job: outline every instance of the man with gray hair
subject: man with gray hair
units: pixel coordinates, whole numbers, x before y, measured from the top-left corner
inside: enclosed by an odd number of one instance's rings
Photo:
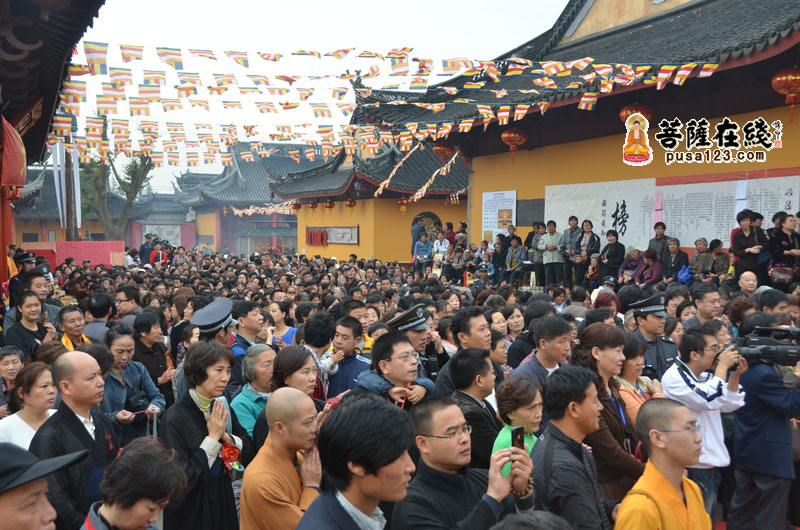
[[[90,355],[76,350],[59,356],[53,367],[53,380],[60,393],[62,401],[57,411],[38,429],[31,442],[30,451],[39,458],[51,458],[89,449],[91,457],[75,465],[61,470],[48,477],[49,487],[48,498],[57,512],[56,526],[58,530],[72,530],[82,525],[92,503],[100,500],[100,485],[105,467],[115,458],[119,450],[119,440],[111,424],[104,415],[92,409],[103,399],[104,383],[97,361]]]

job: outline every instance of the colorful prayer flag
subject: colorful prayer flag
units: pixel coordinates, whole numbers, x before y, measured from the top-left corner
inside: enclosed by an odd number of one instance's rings
[[[109,73],[110,81],[116,85],[116,86],[121,87],[132,84],[132,77],[131,70],[126,68],[112,68],[114,67],[108,69]]]
[[[216,60],[216,57],[213,51],[209,50],[189,49],[189,51],[193,57],[210,59],[211,60]]]
[[[327,104],[323,103],[310,103],[309,105],[311,108],[315,117],[320,118],[329,118],[332,116],[329,108]]]
[[[506,89],[502,89],[500,90],[491,90],[495,95],[495,97],[499,99],[505,97],[509,94],[508,93]]]
[[[594,61],[594,59],[590,57],[584,57],[586,58],[570,61],[566,63],[566,68],[576,68],[582,71]]]
[[[213,77],[218,86],[225,86],[225,87],[233,85],[238,85],[238,81],[235,75],[231,74],[213,74]]]
[[[245,68],[249,68],[249,61],[247,52],[225,51],[226,55],[237,63]]]
[[[284,102],[279,104],[281,105],[281,106],[284,111],[292,110],[298,108],[300,103],[296,103]]]
[[[225,109],[235,109],[242,110],[243,108],[242,103],[238,101],[224,101],[222,102],[224,110]]]
[[[268,77],[264,75],[254,75],[248,74],[247,76],[255,85],[260,86],[269,86],[270,84]]]
[[[303,50],[299,50],[297,51],[292,53],[292,55],[301,56],[312,56],[317,58],[321,58],[321,53],[318,51]]]
[[[536,104],[539,108],[542,115],[544,115],[546,111],[550,108],[551,104],[550,102],[540,102]]]
[[[499,125],[507,125],[509,120],[510,114],[511,105],[501,105],[498,109],[497,117]]]
[[[176,87],[178,97],[183,98],[187,98],[198,93],[197,87],[193,85],[183,85]]]
[[[300,162],[300,152],[299,148],[294,150],[288,150],[287,152],[292,159],[293,160],[298,163]]]
[[[678,65],[673,64],[669,65],[670,64],[661,66],[657,75],[657,90],[663,90],[670,78],[673,72],[677,69]]]
[[[265,102],[256,102],[255,104],[257,109],[262,113],[277,113],[279,112],[275,107],[273,103]]]
[[[409,85],[409,89],[415,90],[426,89],[427,87],[427,79],[423,77],[413,77]]]
[[[355,104],[349,103],[337,103],[337,107],[338,107],[345,117],[350,115],[355,110],[356,106]]]
[[[244,161],[249,162],[253,162],[254,160],[254,154],[250,151],[240,151],[240,156]]]
[[[131,115],[136,116],[150,116],[150,105],[149,107],[150,100],[142,98],[134,97],[130,97],[128,100]]]
[[[183,64],[182,53],[180,49],[176,48],[156,47],[156,51],[161,61],[171,66],[177,70],[183,70]]]
[[[368,73],[362,76],[362,79],[370,79],[376,77],[380,75],[380,67],[377,65],[371,65]]]
[[[97,112],[102,115],[113,114],[117,114],[117,100],[113,98],[102,96],[96,96],[96,104]]]
[[[372,58],[382,60],[384,59],[383,55],[379,53],[375,52],[367,51],[365,50],[360,53],[357,57],[362,58]]]
[[[476,104],[476,108],[480,113],[482,118],[485,123],[495,119],[495,116],[490,105],[480,104]]]
[[[513,121],[517,121],[524,118],[531,106],[530,104],[517,104],[515,109]]]
[[[75,77],[90,74],[91,72],[90,68],[85,65],[71,64],[68,69],[68,75],[71,77]]]
[[[140,98],[151,100],[155,100],[160,99],[161,95],[160,88],[162,88],[158,85],[148,85],[139,85],[138,93]]]
[[[349,89],[345,87],[339,87],[337,88],[332,88],[332,94],[331,94],[334,99],[341,100],[345,97]]]
[[[297,90],[299,98],[301,102],[304,102],[308,100],[310,96],[312,96],[314,92],[314,88],[298,88]]]
[[[595,63],[593,66],[595,72],[599,75],[604,78],[608,78],[613,72],[613,66],[609,64],[599,64]]]
[[[145,84],[166,85],[166,75],[163,71],[159,71],[143,70],[143,80]]]
[[[677,85],[682,86],[693,70],[697,65],[696,63],[688,63],[681,66],[676,73],[674,78],[673,83]]]
[[[299,79],[299,77],[284,75],[279,75],[274,77],[277,79],[286,82],[291,85]]]
[[[580,101],[578,108],[582,110],[594,110],[594,108],[599,96],[599,92],[585,92]]]
[[[442,69],[443,73],[448,74],[457,74],[463,69],[467,69],[472,68],[474,63],[471,59],[461,58],[450,59],[442,60]]]
[[[58,136],[65,137],[70,136],[71,132],[72,122],[72,116],[64,114],[57,114],[53,116],[52,127],[52,133]]]
[[[541,61],[540,64],[547,74],[551,76],[553,75],[557,75],[566,71],[568,69],[564,63],[557,61]]]
[[[467,90],[474,90],[481,89],[486,83],[485,79],[481,81],[473,82],[472,81],[468,82],[465,82],[463,88]]]
[[[230,152],[224,152],[226,153],[221,153],[221,160],[223,165],[226,166],[231,166],[232,164],[232,153]]]
[[[354,48],[347,48],[343,49],[340,49],[329,52],[324,55],[330,57],[334,57],[337,59],[342,59],[346,57],[350,52],[354,50]]]
[[[120,45],[120,49],[123,62],[125,63],[137,60],[142,60],[143,56],[143,51],[144,47],[137,45]]]
[[[282,55],[278,53],[263,53],[259,52],[258,55],[263,59],[267,61],[276,62],[278,62],[282,57]]]
[[[161,103],[164,110],[166,112],[177,110],[181,110],[182,107],[180,99],[161,99]]]
[[[701,69],[698,75],[699,78],[709,77],[714,73],[719,66],[719,63],[705,63]]]
[[[279,88],[271,87],[266,90],[270,93],[270,94],[274,96],[276,95],[281,96],[285,95],[289,93],[289,89],[285,88]]]
[[[92,75],[103,75],[107,74],[106,55],[107,57],[108,44],[104,43],[91,42],[85,41],[84,44],[84,49],[88,65]]]

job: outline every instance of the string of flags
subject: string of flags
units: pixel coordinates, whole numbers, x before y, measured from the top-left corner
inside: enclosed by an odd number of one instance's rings
[[[278,214],[291,215],[296,214],[292,208],[294,201],[287,201],[279,204],[270,204],[263,206],[251,206],[245,209],[238,209],[232,206],[231,208],[234,214],[239,217],[257,215],[267,215]]]
[[[423,198],[427,192],[428,189],[432,184],[438,175],[445,175],[449,172],[459,155],[459,148],[456,147],[453,154],[448,162],[435,171],[422,187],[414,195],[412,199],[415,202]]]

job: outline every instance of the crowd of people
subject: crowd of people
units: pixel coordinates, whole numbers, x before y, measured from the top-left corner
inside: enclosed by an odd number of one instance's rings
[[[719,241],[698,240],[691,260],[659,222],[648,249],[626,248],[610,230],[603,250],[589,220],[559,235],[554,222],[536,224],[523,243],[513,226],[494,246],[469,244],[465,223],[429,234],[421,222],[412,229],[412,266],[352,256],[342,261],[302,255],[236,255],[174,248],[150,235],[122,268],[68,260],[54,267],[24,249],[9,248],[10,277],[0,352],[0,519],[16,528],[101,529],[176,528],[265,530],[339,528],[587,529],[708,528],[721,516],[731,529],[777,529],[800,522],[800,485],[795,482],[800,445],[792,439],[792,422],[800,416],[800,366],[742,351],[743,340],[758,336],[790,348],[800,340],[800,285],[797,281],[800,247],[793,214],[777,213],[771,231],[761,232],[759,214],[741,211],[728,256]],[[540,288],[519,289],[531,277]]]

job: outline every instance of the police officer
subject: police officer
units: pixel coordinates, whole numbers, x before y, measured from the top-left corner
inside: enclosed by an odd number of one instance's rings
[[[22,281],[26,273],[34,269],[36,260],[33,252],[25,252],[23,251],[15,256],[15,261],[19,270],[18,274],[10,279],[8,287],[9,297],[9,307],[16,307],[17,299],[22,293]]]
[[[651,378],[660,380],[665,371],[675,360],[678,356],[677,346],[672,339],[662,336],[666,319],[668,315],[665,307],[665,295],[662,293],[629,305],[638,326],[636,335],[645,342],[646,346],[643,375]]]
[[[410,340],[419,359],[418,370],[418,377],[434,380],[439,373],[439,362],[434,350],[432,355],[426,355],[427,346],[433,339],[428,321],[431,317],[430,313],[424,309],[424,304],[417,304],[406,311],[387,322],[388,326],[394,331],[404,332]]]
[[[471,291],[474,298],[481,290],[490,286],[488,267],[486,264],[481,264],[478,268],[478,274],[479,278],[473,282]]]

